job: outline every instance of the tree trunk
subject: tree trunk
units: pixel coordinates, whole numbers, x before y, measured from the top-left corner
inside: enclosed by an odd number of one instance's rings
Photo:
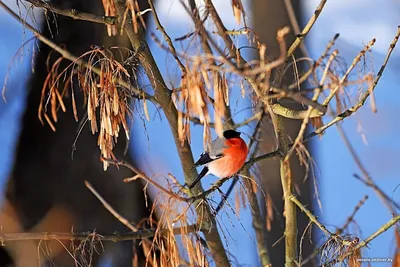
[[[260,168],[261,185],[264,191],[269,196],[273,206],[274,214],[271,224],[271,231],[268,232],[268,248],[271,258],[273,266],[285,266],[285,244],[284,237],[285,219],[283,215],[283,197],[282,186],[280,176],[280,163],[278,158],[263,161]],[[253,0],[253,23],[255,32],[258,34],[261,42],[267,44],[267,49],[266,54],[272,58],[277,58],[280,52],[276,37],[277,30],[285,26],[291,26],[285,6],[284,1],[278,0]],[[310,206],[312,202],[311,183],[309,178],[303,183],[306,171],[304,167],[300,165],[297,155],[292,157],[291,166],[293,181],[295,181],[295,187],[300,194],[299,198],[302,203]],[[260,153],[265,153],[275,150],[277,145],[271,123],[267,120],[265,120],[261,135],[262,144]],[[285,130],[294,141],[302,121],[285,119]],[[298,243],[309,221],[308,218],[298,210],[297,214],[298,228]],[[304,258],[311,254],[313,248],[310,242],[309,235],[305,235],[302,245],[302,257]],[[284,78],[284,83],[290,82],[294,82],[293,71],[288,70]],[[297,1],[292,1],[293,7],[296,13],[297,18],[300,18],[300,3]],[[289,46],[295,37],[292,27],[291,27],[291,31],[285,40]],[[299,105],[293,103],[289,103],[290,107],[300,109]],[[301,63],[296,66],[301,69]],[[264,202],[260,207],[266,207]],[[297,53],[296,58],[300,57]]]

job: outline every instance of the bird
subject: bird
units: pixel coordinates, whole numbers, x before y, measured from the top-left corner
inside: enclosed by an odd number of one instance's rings
[[[227,178],[232,176],[238,172],[242,167],[246,160],[248,152],[248,148],[244,140],[240,136],[241,133],[230,129],[223,132],[223,137],[219,137],[212,141],[212,142],[208,149],[201,154],[199,159],[194,163],[194,167],[196,167],[204,165],[204,167],[196,179],[189,185],[189,189],[192,189],[205,175],[212,174],[219,178]]]

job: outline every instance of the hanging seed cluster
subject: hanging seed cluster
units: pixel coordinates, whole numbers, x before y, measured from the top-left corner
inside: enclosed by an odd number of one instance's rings
[[[117,85],[121,80],[125,80],[131,81],[128,71],[115,59],[110,51],[95,47],[94,49],[82,55],[81,58],[88,58],[88,67],[84,69],[78,67],[74,64],[69,65],[59,73],[61,58],[56,61],[50,70],[42,91],[42,100],[39,109],[39,118],[43,125],[43,117],[52,129],[56,130],[54,122],[57,122],[57,111],[61,108],[65,113],[66,109],[62,98],[66,96],[75,75],[78,77],[77,82],[84,94],[84,101],[86,105],[88,123],[93,134],[98,133],[98,145],[101,151],[101,156],[106,159],[115,159],[113,150],[120,134],[122,128],[128,141],[129,139],[129,128],[127,122],[127,115],[131,117],[129,106],[131,98],[131,92]],[[78,113],[73,88],[71,93],[73,113],[76,121],[78,121]],[[63,80],[63,78],[70,69],[70,79]],[[103,161],[104,170],[107,170],[108,165],[108,161]],[[49,103],[51,115],[49,117],[47,107]],[[65,82],[61,91],[60,90],[61,81]]]

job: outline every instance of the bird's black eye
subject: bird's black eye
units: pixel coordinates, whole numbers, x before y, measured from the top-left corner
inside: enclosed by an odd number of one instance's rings
[[[226,130],[225,132],[224,130],[223,136],[227,139],[236,138],[240,137],[240,135],[241,133],[234,130]]]

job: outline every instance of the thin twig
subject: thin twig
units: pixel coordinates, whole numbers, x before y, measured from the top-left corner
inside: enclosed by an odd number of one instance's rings
[[[170,197],[181,201],[188,202],[188,198],[185,198],[178,195],[169,190],[168,190],[154,180],[149,177],[143,172],[138,169],[131,164],[121,160],[117,160],[103,159],[109,163],[114,164],[118,166],[125,166],[136,174],[133,177],[129,178],[125,178],[124,181],[126,183],[137,180],[139,178],[140,178],[151,184],[164,193]]]
[[[131,232],[123,233],[105,233],[87,232],[73,233],[51,232],[17,233],[0,233],[0,242],[28,241],[29,240],[68,240],[72,241],[81,240],[85,240],[89,237],[93,237],[99,241],[108,241],[117,242],[129,240],[133,240],[147,238],[151,237],[155,235],[156,229],[139,229],[141,230]],[[176,230],[176,234],[180,234],[180,229]]]
[[[153,14],[156,25],[158,30],[160,30],[164,37],[172,54],[176,61],[178,65],[181,70],[182,74],[182,76],[185,76],[186,74],[186,69],[182,63],[177,55],[176,50],[173,44],[171,39],[165,30],[160,21],[153,3],[153,0],[148,0],[148,3]]]
[[[277,150],[261,155],[248,160],[244,165],[243,169],[244,168],[254,165],[257,162],[266,159],[273,158],[281,155],[278,149]]]
[[[364,173],[364,177],[367,179],[364,179],[357,174],[353,174],[354,177],[358,180],[365,184],[366,186],[371,187],[381,200],[382,202],[388,209],[392,214],[397,214],[397,212],[393,209],[396,208],[400,213],[400,205],[392,200],[374,181],[371,176],[367,173],[367,177]]]
[[[180,201],[189,203],[193,203],[198,200],[204,199],[209,195],[220,188],[230,177],[224,178],[217,181],[208,189],[198,194],[193,194],[189,197],[184,197],[180,196],[165,188],[161,185],[149,177],[131,164],[121,160],[102,159],[107,161],[108,163],[126,167],[137,174],[130,178],[123,179],[125,183],[128,183],[134,181],[140,178],[151,184],[164,193],[170,197],[176,199]],[[190,191],[185,188],[181,185],[179,185],[181,189],[187,194],[190,194]]]
[[[354,219],[354,217],[359,210],[364,204],[368,198],[368,195],[365,195],[359,202],[355,208],[354,209],[352,213],[347,219],[345,223],[342,227],[337,229],[335,234],[340,235],[346,229],[347,229],[350,224]]]
[[[132,231],[138,231],[138,228],[129,222],[126,218],[121,215],[110,205],[104,199],[93,187],[88,181],[84,181],[85,185],[96,197],[111,214],[119,221],[127,227]]]
[[[248,125],[253,122],[259,120],[262,113],[262,111],[258,111],[260,112],[257,112],[252,116],[247,119],[242,121],[243,122],[234,123],[236,124],[231,125],[232,129],[236,129],[241,127],[244,126]],[[186,115],[188,114],[183,113],[183,117],[188,116],[190,121],[197,125],[203,125],[199,118],[191,116]],[[209,126],[213,128],[215,127],[215,123],[210,121]]]

